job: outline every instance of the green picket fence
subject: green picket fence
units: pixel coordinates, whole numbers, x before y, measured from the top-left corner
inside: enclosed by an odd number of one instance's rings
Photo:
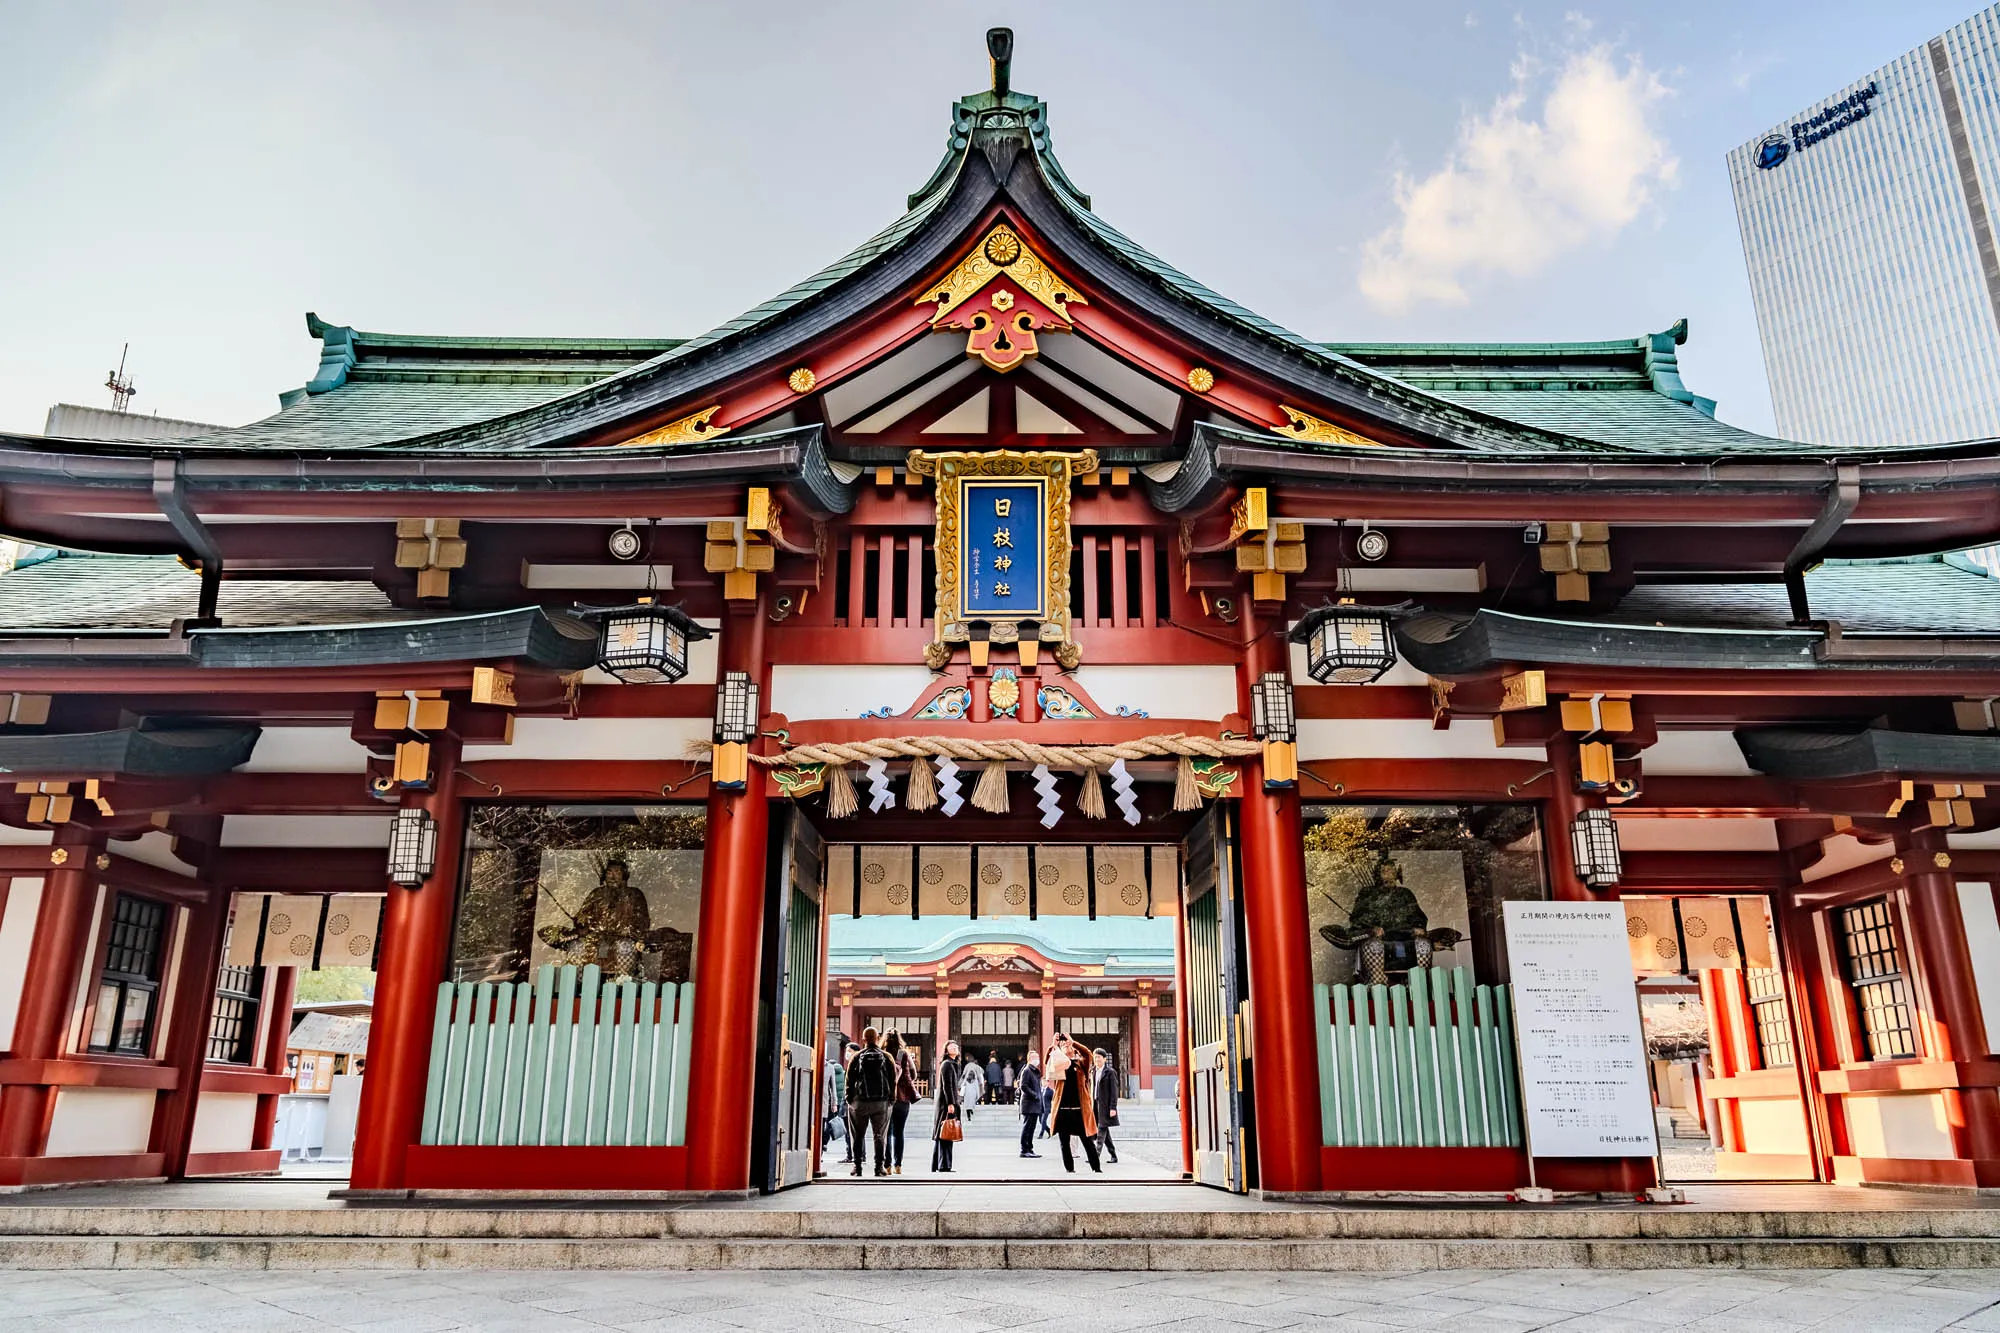
[[[595,964],[580,967],[544,965],[531,983],[442,983],[438,990],[421,1143],[429,1145],[558,1145],[671,1146],[684,1143],[694,984],[604,983]]]
[[[1315,985],[1323,1144],[1334,1147],[1463,1147],[1520,1146],[1522,1138],[1508,987],[1474,984],[1469,967],[1412,969],[1405,984]]]

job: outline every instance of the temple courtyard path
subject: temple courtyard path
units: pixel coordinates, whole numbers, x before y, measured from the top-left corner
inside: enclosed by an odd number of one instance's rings
[[[962,1333],[993,1329],[1101,1330],[1376,1329],[1446,1327],[1494,1333],[1534,1329],[1858,1329],[2000,1329],[2000,1273],[1952,1271],[1633,1272],[1544,1270],[1382,1274],[901,1271],[881,1273],[758,1272],[665,1274],[512,1272],[136,1272],[0,1273],[0,1325],[16,1333],[94,1329],[617,1330],[693,1333],[749,1329],[950,1329]]]

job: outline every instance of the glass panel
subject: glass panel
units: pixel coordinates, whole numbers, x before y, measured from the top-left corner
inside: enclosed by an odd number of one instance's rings
[[[1304,842],[1315,981],[1332,984],[1399,982],[1416,966],[1471,967],[1478,983],[1507,982],[1501,904],[1508,900],[1539,900],[1546,897],[1538,820],[1532,805],[1474,806],[1308,806]]]
[[[100,985],[88,1046],[94,1050],[109,1050],[116,1023],[122,987],[114,982]]]
[[[1154,1016],[1151,1021],[1152,1063],[1155,1068],[1168,1068],[1177,1067],[1179,1062],[1179,1048],[1177,1023],[1175,1018]]]
[[[619,978],[676,983],[691,979],[694,936],[698,921],[706,820],[703,806],[551,806],[481,805],[470,811],[467,861],[454,937],[452,978],[457,981],[520,981],[544,964],[600,965],[607,980]]]
[[[126,991],[124,1007],[117,1028],[117,1051],[126,1054],[146,1054],[149,1022],[154,995],[148,990],[133,988]]]

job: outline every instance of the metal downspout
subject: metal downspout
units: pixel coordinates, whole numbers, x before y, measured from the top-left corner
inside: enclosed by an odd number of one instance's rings
[[[1857,508],[1860,495],[1860,468],[1856,463],[1840,463],[1835,466],[1835,477],[1819,514],[1801,537],[1785,561],[1783,577],[1789,599],[1793,626],[1805,626],[1812,622],[1804,577]]]
[[[200,624],[216,624],[223,559],[218,543],[187,502],[185,482],[179,459],[162,457],[153,460],[152,494],[157,507],[200,564],[200,584],[196,620]]]

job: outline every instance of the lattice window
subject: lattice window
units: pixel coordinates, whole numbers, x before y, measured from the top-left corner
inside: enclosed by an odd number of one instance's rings
[[[224,966],[219,971],[206,1058],[210,1063],[249,1064],[255,1059],[257,1021],[261,1005],[264,976],[261,966]]]
[[[1176,1068],[1180,1064],[1178,1021],[1172,1016],[1154,1016],[1151,1020],[1151,1062],[1154,1068]]]
[[[164,904],[122,893],[114,900],[111,927],[89,1042],[90,1051],[143,1056],[151,1053],[161,961],[169,909]]]
[[[899,1031],[906,1037],[914,1034],[929,1035],[932,1031],[934,1019],[931,1015],[875,1015],[867,1019],[867,1024],[884,1033],[893,1030]]]
[[[1761,1068],[1793,1067],[1796,1062],[1782,973],[1780,969],[1751,967],[1745,970],[1746,988],[1751,1007]]]
[[[1030,1013],[1024,1009],[976,1009],[962,1011],[956,1014],[959,1036],[1028,1036]]]
[[[1072,1016],[1057,1018],[1058,1029],[1074,1036],[1118,1036],[1122,1030],[1120,1020],[1114,1016]]]
[[[1846,980],[1854,997],[1865,1059],[1907,1058],[1916,1055],[1910,990],[1888,899],[1880,898],[1839,909],[1835,914]]]

